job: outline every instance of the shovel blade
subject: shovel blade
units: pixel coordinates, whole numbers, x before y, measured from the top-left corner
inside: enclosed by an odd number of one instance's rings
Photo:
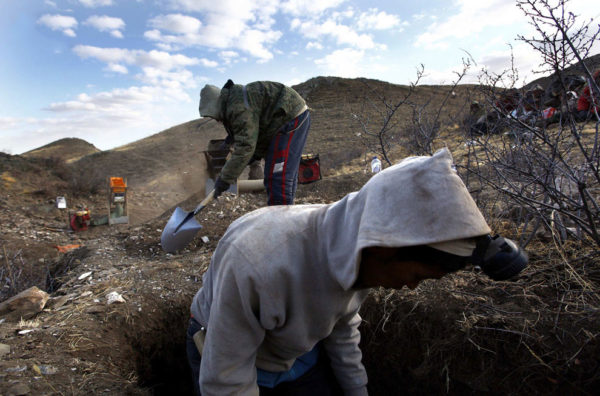
[[[172,253],[182,249],[192,241],[197,233],[202,227],[193,216],[189,216],[190,212],[185,211],[179,207],[177,207],[163,230],[161,237],[161,246],[165,252]]]

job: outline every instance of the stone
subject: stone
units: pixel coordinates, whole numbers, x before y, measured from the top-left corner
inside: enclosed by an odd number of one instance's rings
[[[125,300],[122,295],[117,292],[113,291],[113,292],[107,294],[106,299],[107,297],[107,304],[119,303],[123,303],[126,301]]]
[[[0,358],[2,358],[7,355],[10,354],[11,350],[11,349],[10,345],[4,344],[0,344]]]
[[[7,396],[21,396],[30,394],[30,389],[26,384],[18,383],[9,388],[7,392]]]
[[[21,319],[29,319],[43,310],[49,298],[49,294],[34,286],[0,303],[0,317],[2,317],[9,321],[17,321]]]

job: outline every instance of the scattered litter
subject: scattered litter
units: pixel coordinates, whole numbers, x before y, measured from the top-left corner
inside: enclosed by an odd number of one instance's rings
[[[57,368],[52,366],[46,365],[37,365],[35,363],[32,367],[33,371],[37,373],[39,375],[43,374],[44,375],[52,375],[57,373]]]
[[[13,367],[10,367],[5,369],[6,372],[13,372],[11,373],[21,372],[25,371],[27,368],[27,366],[17,366]]]
[[[125,300],[122,295],[116,292],[111,292],[106,296],[107,300],[107,304],[119,303],[123,303],[126,301]]]
[[[78,277],[78,280],[82,280],[88,277],[92,274],[92,271],[91,271],[84,273]]]
[[[82,246],[78,244],[70,244],[68,245],[55,245],[54,247],[61,253],[66,253],[70,251],[78,248]]]
[[[24,329],[26,330],[21,330],[17,333],[20,335],[25,335],[34,331],[36,330],[34,329]]]
[[[209,242],[209,238],[206,236],[202,236],[201,239],[204,243],[208,243]]]
[[[65,197],[61,196],[59,196],[56,198],[56,202],[57,208],[62,209],[66,209],[67,207],[67,203]]]

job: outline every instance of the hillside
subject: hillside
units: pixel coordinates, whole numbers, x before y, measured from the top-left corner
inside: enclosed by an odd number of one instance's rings
[[[28,158],[60,158],[66,162],[69,163],[73,162],[88,155],[100,152],[95,146],[79,138],[64,138],[27,152],[23,153],[22,156]]]

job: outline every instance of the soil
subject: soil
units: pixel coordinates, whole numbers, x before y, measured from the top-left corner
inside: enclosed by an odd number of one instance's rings
[[[209,140],[223,137],[222,129],[217,123],[195,120],[114,150],[87,155],[69,164],[69,170],[101,184],[95,192],[65,181],[62,166],[39,159],[0,154],[0,266],[3,280],[0,301],[34,284],[48,291],[51,297],[43,311],[28,321],[0,323],[0,344],[8,345],[11,351],[0,358],[0,395],[106,394],[155,395],[192,394],[184,343],[190,304],[218,241],[232,220],[267,203],[264,193],[235,195],[227,193],[196,216],[203,227],[194,241],[178,254],[166,254],[159,246],[161,232],[176,205],[190,211],[203,198],[207,172],[202,152]],[[476,272],[461,272],[437,281],[427,281],[414,291],[374,290],[362,308],[361,345],[373,395],[427,394],[454,394],[595,393],[600,375],[600,324],[597,289],[600,279],[597,252],[583,251],[576,246],[560,255],[542,238],[530,245],[531,266],[514,282],[493,282]],[[320,153],[323,179],[315,183],[299,186],[296,204],[333,202],[360,188],[369,178],[367,155],[356,139],[357,129],[348,113],[361,102],[365,81],[320,77],[297,87],[313,109],[312,127],[305,152]],[[128,225],[98,226],[77,233],[67,229],[67,211],[55,207],[56,196],[66,196],[70,209],[79,205],[91,209],[92,217],[107,214],[106,176],[127,176],[131,219]],[[438,146],[462,147],[464,140],[456,126],[447,126]],[[461,87],[451,110],[458,115],[473,95],[469,87]],[[376,81],[365,82],[397,94],[408,89]],[[569,267],[585,275],[589,286],[583,288]],[[119,293],[125,302],[107,304],[110,293]],[[59,253],[57,246],[80,245],[67,253]],[[435,87],[423,87],[422,98],[436,91]],[[398,159],[407,152],[394,152]]]

